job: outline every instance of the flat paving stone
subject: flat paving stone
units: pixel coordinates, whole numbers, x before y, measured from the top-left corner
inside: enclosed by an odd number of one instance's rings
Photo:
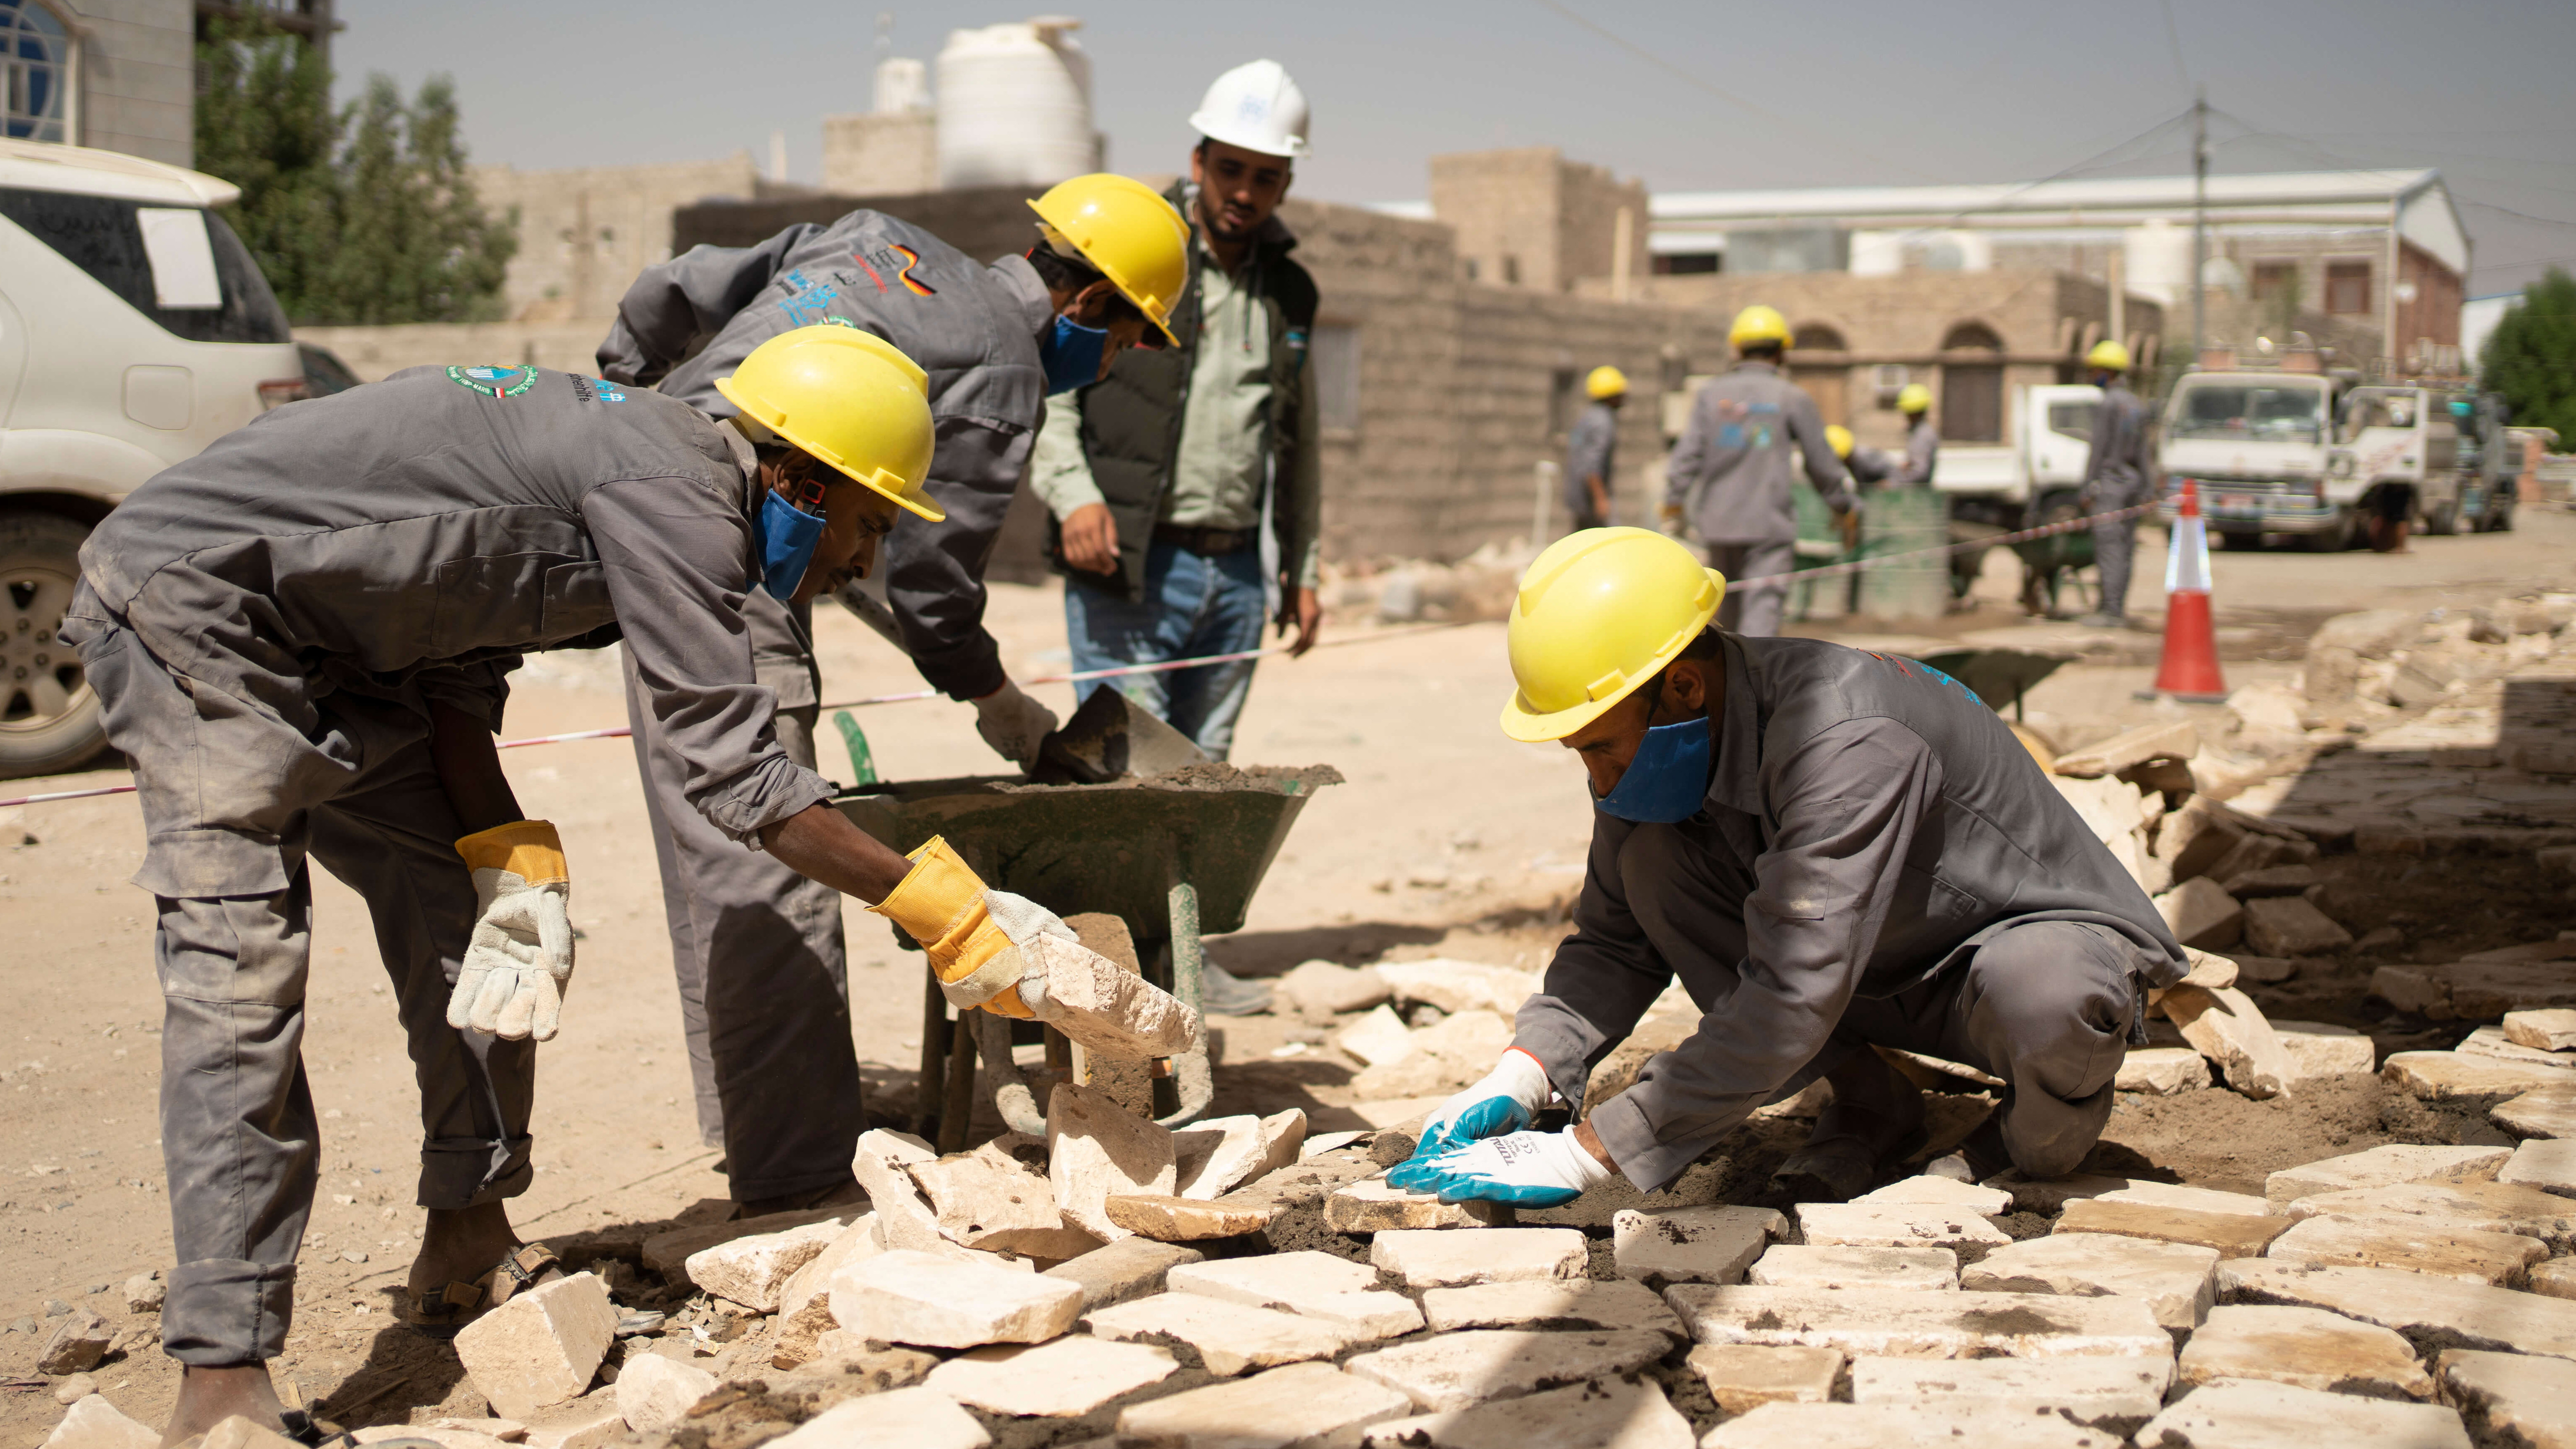
[[[1195,1263],[1172,1268],[1166,1275],[1167,1288],[1176,1293],[1192,1293],[1256,1307],[1266,1307],[1344,1325],[1366,1338],[1386,1338],[1408,1333],[1424,1326],[1419,1308],[1403,1295],[1375,1290],[1376,1270],[1315,1250]]]
[[[2011,1193],[1997,1188],[1964,1182],[1946,1176],[1921,1174],[1894,1182],[1853,1199],[1857,1203],[1935,1204],[1985,1215],[1999,1214],[2011,1211],[2013,1200]]]
[[[2265,1198],[2275,1205],[2322,1193],[2416,1182],[2451,1182],[2491,1180],[2512,1152],[2507,1148],[2480,1146],[2431,1146],[2391,1145],[2325,1159],[2274,1172],[2265,1179]]]
[[[1180,1365],[1162,1348],[1075,1334],[1043,1345],[986,1347],[950,1359],[931,1371],[923,1385],[964,1404],[996,1413],[1025,1417],[1072,1417],[1086,1414],[1115,1398],[1169,1377]]]
[[[2319,1216],[2393,1220],[2447,1232],[2511,1233],[2546,1243],[2554,1254],[2576,1251],[2576,1202],[2524,1185],[2486,1182],[2401,1184],[2395,1187],[2324,1194],[2292,1201],[2281,1214],[2292,1221]]]
[[[1158,1449],[1288,1449],[1292,1446],[1344,1446],[1357,1444],[1365,1427],[1414,1413],[1414,1405],[1401,1393],[1320,1364],[1294,1364],[1239,1380],[1202,1387],[1121,1409],[1114,1426],[1118,1443],[1148,1445]]]
[[[2422,1100],[2508,1097],[2568,1084],[2568,1072],[2452,1052],[2406,1052],[2393,1054],[2381,1064],[2382,1080]]]
[[[1982,1185],[2011,1193],[2015,1210],[2053,1215],[2061,1211],[2067,1202],[2117,1192],[2131,1185],[2132,1179],[2094,1174],[2074,1174],[2059,1178],[2032,1179],[2013,1169],[1987,1179]]]
[[[2156,1095],[2173,1095],[2212,1088],[2214,1079],[2207,1060],[2197,1049],[2188,1047],[2146,1047],[2128,1049],[2115,1076],[2114,1089]]]
[[[2277,1020],[2272,1023],[2276,1035],[2303,1077],[2376,1074],[2377,1066],[2376,1046],[2370,1036],[2339,1024],[2302,1021]]]
[[[2221,1380],[2250,1379],[2279,1382],[2316,1390],[2424,1400],[2434,1397],[2434,1385],[2407,1339],[2392,1330],[2317,1308],[2246,1304],[2215,1307],[2182,1350],[2176,1366],[2180,1382],[2195,1386]]]
[[[2533,1267],[2528,1276],[2527,1291],[2542,1295],[2564,1299],[2576,1300],[2576,1259],[2561,1258]]]
[[[2412,1340],[2576,1359],[2576,1302],[2384,1268],[2315,1267],[2264,1260],[2224,1260],[2217,1270],[2221,1303],[2273,1303],[2320,1308],[2397,1331]]]
[[[2120,1189],[2094,1195],[2101,1201],[2178,1208],[2194,1211],[2257,1216],[2268,1215],[2271,1210],[2268,1200],[2261,1196],[2135,1179]]]
[[[777,1449],[982,1449],[991,1443],[989,1432],[950,1397],[921,1385],[870,1394],[837,1405],[769,1443]]]
[[[2316,1216],[2303,1219],[2268,1246],[2267,1259],[2311,1265],[2381,1267],[2504,1287],[2519,1287],[2529,1266],[2548,1257],[2547,1247],[2537,1239],[2500,1233],[2443,1231],[2418,1220]]]
[[[2442,1352],[2435,1369],[2444,1400],[2460,1410],[2480,1444],[2529,1446],[2533,1449],[2576,1449],[2576,1375],[2555,1362],[2519,1354],[2453,1349]]]
[[[2029,1414],[1991,1405],[1914,1406],[1784,1402],[1764,1405],[1717,1427],[1701,1440],[1700,1449],[1967,1449],[2122,1449],[2123,1436],[2047,1415]]]
[[[1370,1264],[1399,1278],[1407,1288],[1422,1289],[1469,1286],[1484,1283],[1568,1280],[1582,1277],[1589,1257],[1585,1236],[1574,1228],[1514,1227],[1467,1233],[1443,1230],[1401,1230],[1376,1234],[1370,1249]]]
[[[1368,1428],[1361,1443],[1386,1449],[1693,1449],[1697,1439],[1688,1419],[1672,1407],[1658,1384],[1614,1379],[1598,1384],[1586,1383],[1489,1404],[1386,1421]]]
[[[1425,1410],[1457,1409],[1489,1400],[1518,1397],[1543,1389],[1625,1373],[1662,1357],[1669,1350],[1670,1338],[1659,1332],[1639,1330],[1555,1332],[1499,1329],[1460,1331],[1353,1356],[1342,1364],[1346,1373],[1397,1389]]]
[[[2213,1271],[2220,1255],[2208,1247],[2105,1234],[2074,1233],[2024,1240],[1998,1249],[1960,1272],[1962,1290],[2137,1298],[2146,1303],[2158,1322],[2168,1329],[2193,1329],[2214,1302]]]
[[[1362,1179],[1335,1190],[1326,1201],[1326,1225],[1335,1231],[1352,1234],[1411,1229],[1483,1227],[1513,1221],[1510,1207],[1481,1200],[1443,1205],[1436,1194],[1411,1192],[1391,1186],[1380,1176]]]
[[[1581,1280],[1566,1282],[1513,1282],[1433,1289],[1423,1294],[1422,1309],[1428,1328],[1437,1331],[1478,1328],[1521,1327],[1557,1329],[1656,1329],[1677,1339],[1685,1336],[1681,1323],[1660,1295],[1642,1284],[1625,1280],[1605,1281]]]
[[[1944,1247],[1914,1248],[1834,1247],[1780,1244],[1771,1247],[1749,1268],[1746,1281],[1759,1286],[1819,1289],[1892,1288],[1922,1291],[1956,1291],[1961,1285],[1956,1252]]]
[[[2263,1214],[2218,1213],[2143,1203],[2094,1199],[2069,1202],[2053,1231],[2056,1235],[2102,1233],[2186,1244],[2215,1249],[2222,1258],[2258,1257],[2273,1239],[2289,1229],[2289,1219]]]
[[[1768,1402],[1820,1403],[1831,1400],[1846,1357],[1840,1350],[1824,1347],[1701,1344],[1688,1353],[1685,1365],[1702,1380],[1720,1411],[1739,1415]]]
[[[1163,1292],[1165,1276],[1173,1266],[1203,1261],[1205,1255],[1196,1250],[1162,1243],[1132,1235],[1045,1270],[1040,1276],[1074,1283],[1081,1293],[1084,1310]]]
[[[2013,1239],[1976,1211],[1929,1203],[1852,1203],[1836,1204],[1800,1204],[1796,1210],[1801,1233],[1808,1245],[1868,1247],[1996,1247],[2008,1245]]]
[[[2514,1040],[2502,1027],[2489,1026],[2476,1029],[2454,1048],[2463,1055],[2489,1058],[2536,1068],[2555,1070],[2571,1074],[2568,1080],[2576,1080],[2576,1055],[2544,1048],[2537,1048]]]
[[[1664,1294],[1699,1343],[1834,1347],[1852,1356],[1947,1357],[2050,1357],[2076,1355],[2170,1357],[2172,1340],[2143,1301],[2125,1298],[2071,1298],[2012,1293],[1935,1293],[1882,1289],[1819,1290],[1686,1284],[1667,1288]]]
[[[2309,1449],[2320,1444],[2339,1449],[2469,1449],[2470,1441],[2457,1413],[2446,1407],[2322,1392],[2276,1383],[2239,1381],[2200,1387],[2160,1413],[2137,1433],[2137,1442],[2167,1449]]]
[[[1612,1217],[1614,1261],[1621,1276],[1640,1281],[1740,1283],[1747,1268],[1787,1226],[1787,1218],[1773,1209],[1739,1206],[1698,1206],[1652,1210],[1622,1209]]]
[[[1864,1405],[1932,1406],[1994,1404],[2033,1414],[2061,1414],[2088,1425],[2130,1429],[2159,1412],[2174,1372],[2171,1360],[2105,1358],[1924,1360],[1911,1358],[1865,1357],[1851,1362],[1851,1402]]]
[[[881,1342],[931,1347],[968,1348],[997,1343],[1037,1343],[1067,1332],[1081,1312],[1082,1294],[1073,1283],[971,1263],[960,1263],[929,1254],[898,1250],[880,1254],[846,1266],[831,1280],[830,1309],[838,1325]]]
[[[1108,1306],[1089,1313],[1082,1322],[1094,1336],[1121,1341],[1181,1343],[1198,1353],[1209,1372],[1225,1378],[1254,1369],[1329,1357],[1366,1338],[1343,1325],[1192,1294],[1167,1293]]]
[[[2497,1175],[2498,1183],[2536,1188],[2560,1196],[2576,1197],[2576,1140],[2535,1140],[2522,1143]]]
[[[2491,1119],[2506,1130],[2524,1138],[2576,1138],[2576,1087],[2551,1086],[2538,1090],[2527,1092],[2499,1104],[2490,1110]]]
[[[2554,1052],[2576,1052],[2576,1010],[2558,1008],[2509,1012],[2502,1020],[2502,1030],[2510,1041],[2525,1048]]]

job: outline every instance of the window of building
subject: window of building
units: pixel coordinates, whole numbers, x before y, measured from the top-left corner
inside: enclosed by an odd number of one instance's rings
[[[1521,279],[1519,260],[1516,255],[1506,254],[1500,258],[1500,270],[1502,283],[1507,286],[1519,286]]]
[[[0,0],[0,134],[9,138],[49,142],[67,142],[66,121],[72,73],[70,36],[60,20],[38,0]]]
[[[1685,254],[1660,254],[1653,257],[1651,265],[1653,273],[1659,275],[1686,275],[1715,274],[1722,271],[1722,254],[1715,252]]]
[[[1310,353],[1314,366],[1319,426],[1325,430],[1354,431],[1360,426],[1360,336],[1358,327],[1345,325],[1317,325],[1310,334]]]
[[[2297,263],[2289,260],[2256,261],[2252,268],[2251,291],[2252,299],[2258,303],[2270,303],[2280,301],[2295,301],[2298,286]]]
[[[2003,369],[1998,362],[1944,362],[1941,371],[1938,429],[1943,440],[1964,443],[2001,442],[2003,419]],[[1992,329],[1978,322],[1963,322],[1952,327],[1942,341],[1943,352],[1980,352],[2000,354],[2004,350],[2002,340]]]
[[[1461,267],[1464,281],[1473,282],[1479,280],[1480,268],[1478,259],[1472,256],[1461,257]]]
[[[1942,351],[1973,350],[2000,352],[2004,349],[2002,339],[1990,328],[1978,322],[1963,322],[1952,327],[1945,336],[1941,344]]]
[[[1822,324],[1803,324],[1793,330],[1791,346],[1793,351],[1846,351],[1846,340],[1836,328]]]
[[[2366,314],[2372,310],[2372,264],[2367,261],[2342,261],[2326,263],[2325,302],[2328,313],[2341,315]]]

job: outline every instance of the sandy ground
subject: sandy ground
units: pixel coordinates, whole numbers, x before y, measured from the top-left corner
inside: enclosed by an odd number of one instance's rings
[[[1580,772],[1558,749],[1511,744],[1493,723],[1508,686],[1499,624],[1479,624],[1337,648],[1263,666],[1235,753],[1240,762],[1338,765],[1349,781],[1319,794],[1280,855],[1242,933],[1211,945],[1215,957],[1250,971],[1274,971],[1311,957],[1454,954],[1535,968],[1556,934],[1550,915],[1577,884],[1588,824]],[[155,1112],[159,1007],[150,964],[150,900],[129,884],[142,844],[130,797],[0,810],[0,971],[16,1026],[0,1055],[0,1326],[41,1323],[50,1299],[125,1319],[121,1292],[92,1292],[168,1263],[168,1231]],[[626,742],[598,740],[504,755],[525,807],[560,826],[574,867],[573,918],[584,939],[561,1037],[543,1051],[535,1125],[537,1178],[513,1216],[531,1237],[664,1217],[727,1191],[696,1131],[642,800]],[[313,1396],[329,1391],[392,1337],[386,1315],[416,1245],[414,1093],[362,903],[317,871],[306,1061],[325,1121],[323,1187],[303,1256],[298,1322],[282,1369]],[[2286,678],[2314,621],[2349,608],[2466,603],[2576,581],[2576,515],[2526,508],[2515,535],[2421,540],[2408,556],[2219,553],[2216,590],[2231,683]],[[2026,709],[2071,744],[2180,707],[2134,700],[2153,672],[2154,636],[2106,637],[2017,619],[2010,560],[1994,557],[1979,591],[1983,609],[1936,622],[1844,621],[1829,632],[1856,639],[1933,634],[2092,651],[2035,689]],[[875,1103],[907,1096],[918,1046],[919,958],[895,951],[887,924],[852,905],[847,914],[857,1048]],[[941,700],[860,711],[881,773],[912,779],[994,771],[966,707]],[[613,657],[568,655],[538,661],[520,676],[506,734],[520,736],[622,724]],[[1266,1067],[1220,1078],[1220,1111],[1290,1094],[1328,1112],[1342,1067],[1268,1065],[1295,1025],[1263,1017],[1225,1024],[1228,1057]],[[828,699],[917,688],[909,665],[855,621],[833,609],[817,620]],[[1018,676],[1058,672],[1065,665],[1060,602],[1052,588],[997,587],[989,619]],[[0,1447],[38,1443],[60,1411],[28,1376],[36,1337],[0,1334]],[[175,1369],[148,1345],[98,1370],[109,1397],[140,1420],[159,1423],[175,1389]],[[109,769],[0,786],[0,795],[118,782],[124,773]],[[2137,599],[2144,610],[2162,573],[2161,532],[2142,536]],[[838,737],[826,738],[824,773],[847,773]],[[1032,691],[1064,712],[1072,695],[1057,684]]]

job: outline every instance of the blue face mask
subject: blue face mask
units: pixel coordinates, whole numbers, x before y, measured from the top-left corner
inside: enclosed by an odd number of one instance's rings
[[[1677,823],[1691,817],[1703,807],[1711,771],[1712,749],[1710,726],[1705,718],[1649,728],[1635,755],[1614,790],[1595,800],[1596,808],[1615,817],[1638,823]]]
[[[1108,329],[1083,326],[1062,315],[1056,316],[1052,330],[1040,339],[1040,353],[1050,396],[1088,385],[1098,379],[1108,336]]]
[[[825,518],[801,510],[775,490],[765,493],[761,509],[755,515],[755,540],[762,563],[761,587],[782,602],[790,602],[809,567],[826,526]]]

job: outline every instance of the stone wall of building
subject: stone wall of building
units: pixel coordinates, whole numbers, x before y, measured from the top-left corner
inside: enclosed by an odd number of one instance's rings
[[[822,187],[825,192],[841,196],[886,196],[934,191],[938,186],[935,113],[925,110],[904,112],[828,115],[822,122]]]
[[[712,198],[754,198],[766,188],[747,150],[715,161],[525,172],[506,165],[474,166],[471,175],[485,207],[496,216],[517,209],[519,248],[508,265],[504,294],[508,317],[540,322],[613,317],[619,297],[641,269],[674,255],[673,218],[675,211]]]
[[[543,322],[511,321],[476,324],[414,324],[385,326],[297,327],[296,339],[325,347],[341,358],[362,381],[373,382],[408,367],[427,365],[533,365],[562,371],[594,373],[596,348],[608,329],[605,319]]]
[[[83,33],[78,43],[79,74],[72,89],[76,143],[182,166],[193,166],[194,40],[195,13],[192,0],[55,0],[55,9],[69,12]]]
[[[1565,160],[1556,148],[1538,147],[1436,156],[1431,160],[1431,202],[1436,217],[1455,231],[1462,279],[1490,285],[1548,292],[1570,292],[1583,280],[1613,276],[1617,211],[1629,209],[1630,275],[1646,274],[1647,193],[1641,183],[1620,183],[1608,169]]]

